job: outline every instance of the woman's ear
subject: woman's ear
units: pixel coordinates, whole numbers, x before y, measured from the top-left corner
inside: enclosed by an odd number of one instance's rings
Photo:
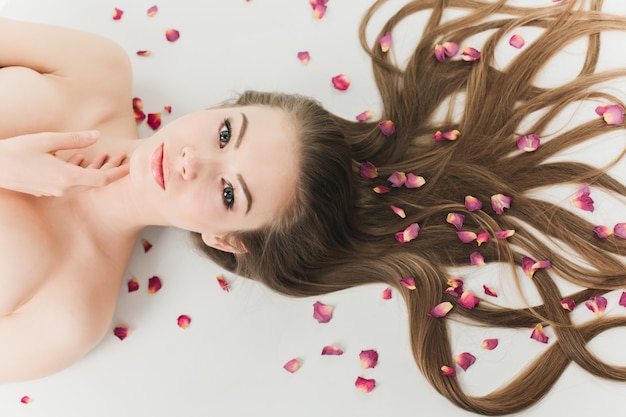
[[[202,234],[202,239],[204,243],[208,246],[225,252],[236,253],[246,253],[247,249],[245,247],[241,242],[230,242],[226,239],[221,236],[216,235]]]

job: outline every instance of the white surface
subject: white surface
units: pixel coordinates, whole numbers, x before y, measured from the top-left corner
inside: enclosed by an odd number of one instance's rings
[[[415,366],[410,352],[403,302],[396,297],[386,302],[379,297],[383,287],[370,286],[307,300],[284,299],[249,281],[226,275],[232,286],[230,293],[221,292],[214,277],[224,272],[193,252],[184,232],[150,227],[143,234],[154,246],[147,254],[138,244],[125,278],[137,277],[141,285],[140,291],[130,294],[122,287],[113,325],[130,325],[133,333],[122,342],[110,334],[85,358],[61,373],[36,381],[0,386],[0,416],[91,416],[218,416],[222,417],[265,416],[374,416],[466,415],[432,390]],[[380,110],[368,59],[358,46],[357,29],[361,17],[370,2],[362,0],[330,1],[327,15],[320,22],[312,19],[307,0],[223,0],[208,2],[196,0],[158,2],[159,13],[150,19],[145,15],[153,0],[0,0],[3,15],[59,24],[104,34],[121,43],[131,55],[135,71],[135,95],[143,98],[147,112],[159,111],[166,103],[173,106],[173,115],[164,116],[164,123],[188,112],[204,108],[247,88],[296,92],[317,97],[332,111],[350,118],[366,109]],[[493,329],[470,329],[454,326],[454,349],[471,351],[478,357],[477,363],[459,376],[471,393],[485,393],[521,368],[546,347],[528,338],[529,332]],[[619,416],[626,385],[602,381],[572,365],[545,399],[522,416],[568,415],[575,416],[612,411]],[[623,329],[608,332],[590,344],[612,363],[626,364],[624,349],[626,334]],[[312,317],[312,304],[318,300],[336,307],[333,321],[319,325]],[[360,350],[374,348],[381,356],[376,369],[361,370],[358,358]],[[352,85],[346,93],[333,90],[329,78],[344,72],[352,78]],[[377,387],[370,394],[361,394],[353,385],[357,376],[377,379]],[[146,294],[147,279],[155,274],[163,279],[163,289],[155,295]],[[340,357],[319,356],[323,345],[338,344],[346,352]],[[282,364],[295,357],[301,360],[304,366],[294,375],[282,370]],[[500,338],[500,347],[490,352],[479,349],[480,340],[490,337]],[[411,50],[408,30],[394,39],[394,49]],[[163,31],[171,27],[181,30],[181,40],[172,44],[165,41]],[[180,313],[192,316],[191,327],[184,332],[175,325]],[[296,52],[307,49],[313,58],[306,68],[296,58]],[[599,211],[593,215],[598,222],[611,214],[618,220],[620,212]],[[121,21],[111,20],[114,6],[126,11]],[[612,314],[625,313],[611,294]],[[493,269],[480,271],[487,281],[496,278]],[[153,50],[149,58],[134,55],[139,49]],[[24,394],[33,400],[28,406],[18,402]],[[396,0],[381,15],[390,12],[402,1]],[[611,4],[624,9],[619,0]],[[143,124],[142,134],[150,134]]]

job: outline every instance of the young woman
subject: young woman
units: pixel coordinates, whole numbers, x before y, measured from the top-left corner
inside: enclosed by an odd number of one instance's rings
[[[281,293],[298,296],[320,294],[369,283],[386,283],[403,295],[408,307],[412,348],[419,368],[438,391],[463,409],[496,416],[524,409],[542,397],[572,361],[596,375],[625,380],[625,369],[607,365],[587,352],[586,343],[604,330],[626,324],[625,318],[601,318],[590,323],[574,324],[561,302],[564,297],[578,303],[626,286],[623,261],[625,243],[614,236],[602,241],[593,234],[593,225],[577,212],[557,205],[536,190],[565,183],[579,188],[584,182],[611,195],[625,196],[626,188],[599,168],[576,162],[559,162],[553,158],[574,146],[622,129],[623,124],[608,124],[597,116],[555,126],[550,122],[587,103],[623,106],[618,94],[600,89],[602,83],[626,76],[623,70],[608,72],[597,69],[599,32],[624,30],[626,19],[600,15],[601,1],[571,1],[534,8],[513,7],[504,1],[452,0],[445,2],[413,0],[391,17],[379,35],[392,31],[404,17],[423,11],[430,12],[427,26],[406,67],[399,68],[377,44],[369,50],[384,108],[381,120],[394,121],[395,132],[387,137],[378,122],[354,123],[329,115],[316,104],[298,97],[247,92],[234,104],[191,115],[169,124],[149,139],[138,143],[131,111],[127,63],[122,53],[107,41],[62,30],[2,21],[0,31],[28,34],[29,52],[0,35],[0,72],[8,86],[27,84],[31,95],[12,93],[24,103],[2,109],[18,127],[7,126],[2,137],[53,130],[98,129],[103,137],[80,158],[62,150],[55,154],[75,165],[101,167],[97,154],[119,152],[129,157],[111,157],[104,171],[112,181],[125,172],[116,165],[129,165],[129,174],[106,186],[55,198],[37,198],[6,190],[5,261],[13,273],[3,286],[15,289],[5,298],[5,331],[17,342],[0,353],[9,379],[36,377],[70,363],[96,343],[108,326],[123,269],[139,229],[146,224],[171,225],[194,231],[199,245],[224,268],[262,282]],[[511,382],[483,397],[469,396],[455,378],[442,372],[442,367],[455,364],[445,317],[434,318],[433,308],[443,302],[454,306],[449,314],[485,325],[533,329],[539,324],[551,327],[558,340]],[[535,265],[531,276],[543,303],[516,309],[483,301],[469,309],[457,303],[452,268],[468,265],[476,251],[488,262],[526,268],[525,257],[552,262]],[[535,83],[553,55],[577,37],[588,41],[584,63],[575,79],[549,89]],[[496,64],[495,47],[521,26],[542,29],[542,33],[504,69]],[[380,195],[372,190],[395,172],[416,173],[427,181],[419,190],[401,187]],[[462,45],[476,34],[484,34],[480,58],[469,49],[468,61],[453,59],[452,42]],[[447,221],[449,213],[464,217],[463,224],[451,222],[463,231],[476,234],[485,231],[491,240],[478,246],[461,242],[454,226]],[[60,340],[46,328],[60,317],[74,322],[75,338]],[[15,111],[41,101],[58,103],[49,117]],[[523,155],[516,145],[521,136],[541,136],[541,147]],[[41,270],[24,272],[22,263],[13,266],[10,259],[27,253]],[[555,282],[556,275],[583,288],[563,295]],[[34,251],[19,242],[24,230],[43,243]],[[360,164],[368,161],[378,168],[377,180],[360,175]],[[95,264],[102,272],[78,287],[75,280]],[[361,35],[364,45],[367,22],[385,1],[377,1],[364,20]],[[449,9],[461,9],[463,17],[442,19]],[[66,48],[52,51],[46,40],[53,37]],[[482,209],[464,204],[467,195],[482,202]],[[401,284],[404,277],[414,278],[415,290]],[[406,218],[399,218],[389,206],[404,208]],[[496,232],[515,230],[505,239],[496,239]],[[432,139],[443,131],[454,141]],[[67,228],[78,219],[83,227]],[[71,251],[72,259],[59,257]]]

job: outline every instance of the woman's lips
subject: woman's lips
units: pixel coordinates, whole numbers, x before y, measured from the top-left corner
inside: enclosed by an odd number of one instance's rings
[[[152,175],[155,180],[160,187],[165,190],[164,167],[164,145],[162,144],[153,152],[151,160],[151,167]]]

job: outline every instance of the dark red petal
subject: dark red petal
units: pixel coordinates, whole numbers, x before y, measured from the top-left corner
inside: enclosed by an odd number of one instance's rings
[[[229,284],[227,280],[221,275],[218,275],[216,278],[221,289],[226,292],[229,292]]]
[[[465,371],[473,364],[474,364],[476,360],[475,356],[468,352],[464,352],[456,356],[455,360],[456,364],[460,367]]]
[[[136,278],[134,277],[132,277],[127,283],[128,293],[136,291],[139,289],[139,284]]]
[[[144,251],[144,253],[146,253],[152,248],[152,244],[147,240],[145,239],[141,239],[141,243],[143,247]]]
[[[120,339],[120,340],[124,340],[130,333],[130,329],[127,327],[115,327],[113,331],[114,335]]]
[[[185,329],[187,329],[189,326],[191,322],[191,318],[187,315],[180,315],[177,319],[177,324],[180,328]]]
[[[154,276],[150,278],[149,277],[148,288],[148,292],[149,294],[153,294],[159,291],[162,287],[162,283],[159,277],[158,276]]]
[[[155,113],[149,113],[147,117],[147,122],[150,127],[154,130],[156,130],[160,127],[161,123],[161,114],[162,113],[159,112]]]
[[[116,8],[115,7],[113,14],[113,20],[119,20],[121,19],[124,12],[123,10]]]

